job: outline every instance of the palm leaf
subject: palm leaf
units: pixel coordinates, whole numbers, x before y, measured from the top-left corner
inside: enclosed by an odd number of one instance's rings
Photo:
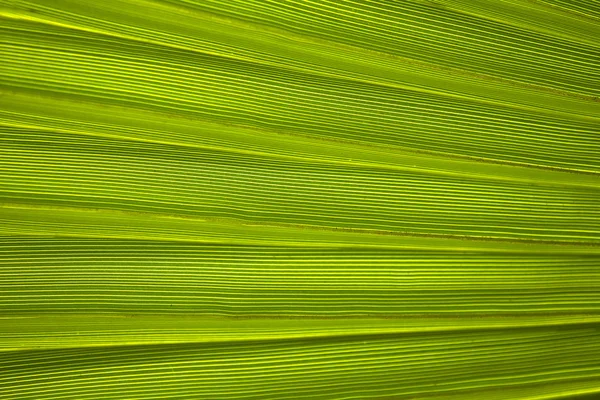
[[[595,2],[456,0],[391,2],[310,0],[104,0],[1,0],[2,36],[0,143],[0,399],[547,399],[598,395],[600,391],[600,102],[600,8]]]

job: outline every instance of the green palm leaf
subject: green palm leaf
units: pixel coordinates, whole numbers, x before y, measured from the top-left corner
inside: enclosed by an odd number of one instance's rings
[[[0,0],[2,50],[0,106],[0,399],[520,399],[593,398],[600,394],[600,125],[600,5],[585,1],[507,1],[159,0]]]

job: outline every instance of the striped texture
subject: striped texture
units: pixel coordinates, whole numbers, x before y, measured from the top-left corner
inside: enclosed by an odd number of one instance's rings
[[[593,399],[600,393],[600,6],[594,1],[458,0],[412,1],[254,0],[0,0],[0,399],[498,399]]]
[[[249,316],[262,315],[289,315],[342,316],[458,313],[480,314],[494,312],[505,313],[587,312],[597,310],[600,305],[598,256],[469,253],[372,249],[350,249],[238,246],[205,244],[197,245],[164,242],[155,247],[152,241],[136,241],[81,239],[74,243],[71,239],[13,239],[3,241],[4,288],[12,293],[1,300],[3,309],[20,315],[39,311],[76,313],[83,309],[125,313],[148,312],[172,313],[199,312],[215,315]]]

